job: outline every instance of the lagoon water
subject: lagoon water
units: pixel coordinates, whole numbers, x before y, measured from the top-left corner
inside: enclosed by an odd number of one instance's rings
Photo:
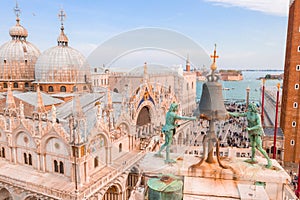
[[[281,74],[284,72],[282,71],[242,71],[244,79],[241,81],[220,81],[222,84],[223,88],[228,88],[228,90],[223,90],[223,96],[224,100],[237,101],[244,101],[246,98],[246,88],[248,87],[250,88],[249,99],[250,101],[259,102],[261,99],[261,93],[260,89],[262,86],[262,80],[258,80],[259,77],[265,77],[266,74]],[[266,88],[271,87],[275,87],[279,82],[282,86],[283,81],[281,80],[266,80],[265,85]],[[204,82],[197,81],[197,100],[200,100],[202,92],[202,86]]]

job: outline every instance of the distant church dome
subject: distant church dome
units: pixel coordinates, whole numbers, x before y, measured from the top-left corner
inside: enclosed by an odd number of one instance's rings
[[[37,82],[42,83],[49,83],[47,84],[55,83],[70,84],[83,83],[87,83],[89,76],[90,72],[90,68],[88,63],[85,57],[78,51],[68,46],[68,37],[65,35],[63,23],[61,25],[61,31],[59,36],[57,40],[58,45],[47,50],[40,55],[36,63],[35,68],[35,77]],[[58,16],[65,16],[63,12]]]
[[[20,21],[19,17],[20,11],[18,7],[16,7],[15,10],[17,18],[16,19],[17,22],[16,25],[10,28],[9,33],[12,38],[12,40],[4,44],[0,48],[0,81],[23,81],[25,82],[34,80],[34,66],[37,59],[40,54],[39,49],[34,45],[27,41],[26,40],[27,35],[28,37],[28,32],[24,27],[20,25]]]

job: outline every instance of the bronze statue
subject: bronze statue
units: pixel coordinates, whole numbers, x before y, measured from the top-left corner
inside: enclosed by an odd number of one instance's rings
[[[178,104],[174,103],[173,102],[170,106],[169,110],[166,114],[166,122],[164,126],[162,128],[162,132],[164,133],[165,137],[165,143],[161,146],[159,150],[155,155],[155,156],[160,157],[162,157],[161,151],[165,149],[166,147],[166,158],[165,162],[168,163],[173,163],[177,161],[170,159],[170,147],[172,143],[172,139],[173,135],[175,132],[176,127],[179,127],[179,125],[175,123],[177,119],[188,120],[196,120],[196,117],[188,117],[177,115],[176,113],[178,109]]]
[[[245,162],[252,163],[258,163],[255,159],[255,154],[256,148],[262,153],[267,160],[267,163],[266,168],[271,168],[272,164],[272,163],[266,152],[262,147],[262,140],[261,138],[264,133],[261,123],[261,119],[259,114],[257,111],[257,107],[255,103],[251,103],[248,105],[248,109],[246,112],[242,113],[235,113],[229,112],[229,115],[234,117],[245,116],[247,117],[248,125],[246,128],[247,131],[249,136],[252,149],[251,154],[251,159],[246,160]]]

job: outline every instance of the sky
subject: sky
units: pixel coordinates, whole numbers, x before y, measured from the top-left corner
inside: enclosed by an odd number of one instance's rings
[[[285,49],[289,0],[150,0],[105,0],[22,0],[18,0],[18,4],[21,10],[20,23],[29,31],[27,40],[39,48],[42,52],[56,45],[58,36],[60,32],[60,22],[58,16],[59,9],[63,8],[67,16],[64,22],[65,32],[69,39],[69,46],[76,49],[87,57],[102,44],[114,37],[132,30],[152,27],[169,30],[181,34],[197,43],[208,54],[212,54],[216,43],[219,57],[217,63],[219,69],[274,69],[283,70],[284,66]],[[15,16],[13,8],[17,5],[15,0],[1,0],[0,15],[0,45],[10,40],[9,28],[15,25]],[[195,59],[196,55],[192,53],[190,59],[196,66],[201,64]],[[175,45],[177,41],[173,41]]]

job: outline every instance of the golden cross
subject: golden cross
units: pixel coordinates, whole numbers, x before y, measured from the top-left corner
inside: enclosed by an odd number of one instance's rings
[[[216,45],[215,43],[214,55],[209,56],[212,58],[213,58],[213,62],[215,63],[216,62],[216,58],[218,58],[220,57],[216,55]]]

